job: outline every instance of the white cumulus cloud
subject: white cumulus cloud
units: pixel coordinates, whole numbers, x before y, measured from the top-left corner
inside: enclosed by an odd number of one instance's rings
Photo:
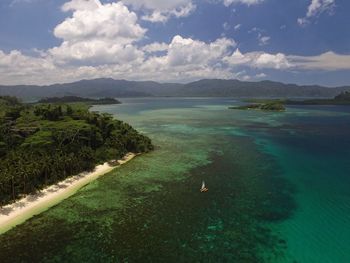
[[[130,43],[143,37],[146,31],[137,22],[137,15],[134,13],[129,11],[127,7],[120,2],[102,5],[99,0],[73,0],[63,6],[63,11],[74,10],[72,17],[68,18],[54,29],[54,35],[66,41],[76,41],[93,39],[114,40],[120,43]]]
[[[194,80],[200,78],[214,77],[219,78],[231,78],[235,76],[230,71],[228,68],[224,68],[222,64],[222,58],[228,55],[230,49],[236,45],[234,40],[223,38],[218,39],[211,43],[207,43],[189,38],[185,38],[177,34],[167,46],[166,54],[162,56],[151,56],[139,67],[139,77],[143,76],[144,77],[159,79],[159,76],[163,76],[163,80],[171,81],[188,80]],[[162,43],[162,51],[166,48]]]
[[[251,5],[255,5],[263,2],[265,0],[223,0],[223,2],[225,6],[229,6],[235,4],[245,4],[249,6]]]
[[[185,17],[189,15],[196,9],[196,5],[194,4],[192,0],[173,0],[169,1],[159,0],[122,0],[125,4],[130,5],[134,8],[139,10],[143,10],[146,14],[142,16],[142,19],[152,22],[165,22],[172,17]]]
[[[168,44],[164,43],[155,42],[150,44],[149,44],[142,47],[142,50],[149,53],[152,53],[166,51],[168,50]]]
[[[144,53],[135,47],[134,43],[143,38],[146,30],[137,23],[137,15],[129,10],[122,2],[103,4],[98,0],[73,0],[63,5],[62,10],[65,11],[73,10],[72,16],[66,19],[54,29],[54,35],[63,40],[62,44],[47,51],[58,63],[64,63],[72,61],[99,63],[123,63],[127,62],[131,63],[136,60],[142,59]]]
[[[224,58],[225,62],[232,66],[245,66],[262,69],[262,68],[273,69],[279,69],[277,70],[287,69],[293,66],[288,60],[287,55],[280,53],[275,54],[271,54],[263,52],[251,52],[243,54],[237,48],[231,55]]]
[[[49,72],[53,72],[56,68],[52,62],[48,59],[40,57],[34,57],[23,55],[20,51],[16,50],[6,53],[0,50],[0,80],[2,84],[12,84],[17,82],[25,84],[37,83],[41,82],[42,78],[46,78],[46,76]]]
[[[72,0],[66,3],[62,6],[62,10],[66,12],[72,10],[72,11],[83,10],[94,10],[102,6],[101,2],[98,0]]]
[[[167,59],[170,65],[174,66],[194,64],[205,64],[216,61],[218,59],[228,52],[229,48],[234,46],[237,44],[232,40],[224,38],[219,39],[209,44],[201,41],[190,39],[192,38],[183,38],[179,35],[174,37],[170,45],[169,46]]]

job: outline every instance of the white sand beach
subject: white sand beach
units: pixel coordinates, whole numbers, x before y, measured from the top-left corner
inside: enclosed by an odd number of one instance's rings
[[[115,166],[111,166],[107,163],[97,166],[93,172],[85,172],[75,176],[70,177],[35,194],[27,196],[17,201],[16,202],[0,208],[0,234],[2,234],[14,227],[39,214],[54,206],[63,200],[71,196],[84,186],[95,180],[101,176],[111,171],[121,165],[128,162],[137,155],[133,153],[128,153],[124,158],[118,161],[119,165]]]

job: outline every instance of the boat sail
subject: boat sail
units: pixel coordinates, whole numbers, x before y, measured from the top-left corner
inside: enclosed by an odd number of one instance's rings
[[[207,192],[208,190],[208,188],[206,188],[205,183],[206,182],[202,181],[202,186],[200,190],[200,192]]]

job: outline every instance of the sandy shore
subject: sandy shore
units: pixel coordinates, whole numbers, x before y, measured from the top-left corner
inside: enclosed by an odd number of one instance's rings
[[[0,209],[0,234],[4,233],[17,225],[22,223],[34,216],[39,214],[47,210],[60,202],[76,193],[79,189],[119,166],[110,166],[107,162],[102,165],[97,166],[93,172],[85,172],[75,176],[70,177],[63,181],[49,187],[36,194],[27,196],[10,205],[5,206]],[[124,158],[118,161],[119,165],[121,165],[133,159],[136,155],[132,153],[128,153]]]

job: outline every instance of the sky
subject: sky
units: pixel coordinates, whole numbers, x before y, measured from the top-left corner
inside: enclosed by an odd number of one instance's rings
[[[327,86],[350,85],[350,0],[120,0],[0,0],[0,84],[6,85],[27,84],[43,85],[70,82],[83,79],[106,78],[137,80],[152,80],[162,82],[179,82],[184,83],[206,78],[238,79],[248,81],[271,80],[287,83],[308,84],[317,84]]]

